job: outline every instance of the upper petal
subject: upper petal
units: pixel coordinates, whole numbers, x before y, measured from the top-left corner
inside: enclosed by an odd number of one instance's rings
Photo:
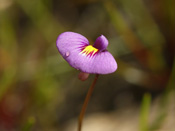
[[[107,48],[108,44],[108,41],[104,35],[102,35],[98,37],[95,42],[93,46],[101,51],[103,51]]]

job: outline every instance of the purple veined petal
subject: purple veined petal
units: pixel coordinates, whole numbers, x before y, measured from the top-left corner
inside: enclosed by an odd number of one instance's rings
[[[77,33],[71,32],[66,32],[61,34],[60,34],[57,40],[57,47],[60,53],[67,62],[73,67],[81,71],[86,73],[101,74],[106,74],[114,72],[117,68],[117,64],[113,56],[107,51],[101,51],[98,49],[89,44],[88,40],[83,36]],[[100,40],[102,38],[99,38],[99,42]]]
[[[108,41],[105,36],[102,35],[98,37],[95,42],[93,46],[101,51],[103,51],[107,48],[108,44]]]
[[[102,52],[98,52],[97,54],[90,58],[86,57],[88,59],[83,59],[82,62],[83,60],[82,64],[83,62],[83,68],[80,70],[87,73],[98,74],[107,74],[115,72],[117,68],[117,64],[113,56],[108,51],[104,51]]]
[[[97,56],[96,56],[92,67],[94,68],[90,69],[95,73],[96,71],[98,75],[101,71],[101,74],[107,74],[115,72],[117,70],[117,66],[118,67],[115,59],[110,52],[106,51],[105,51],[98,53]]]
[[[81,49],[79,48],[85,46],[89,45],[89,41],[86,39],[88,38],[86,38],[80,34],[72,32],[65,32],[61,34],[60,34],[57,39],[56,44],[58,50],[65,60],[68,56],[72,55],[72,52],[77,52]]]

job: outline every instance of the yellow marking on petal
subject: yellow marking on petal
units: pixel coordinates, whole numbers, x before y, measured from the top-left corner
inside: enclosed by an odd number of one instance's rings
[[[87,56],[89,55],[92,56],[99,51],[98,50],[98,49],[95,48],[91,45],[90,45],[86,47],[81,51],[81,54],[83,54]]]

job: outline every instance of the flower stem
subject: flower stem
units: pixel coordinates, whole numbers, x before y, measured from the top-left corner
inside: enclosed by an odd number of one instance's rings
[[[87,94],[83,105],[79,116],[78,127],[78,131],[81,131],[82,125],[84,114],[86,110],[88,103],[93,91],[95,85],[99,75],[97,73],[95,77],[95,78],[92,84],[89,89]]]

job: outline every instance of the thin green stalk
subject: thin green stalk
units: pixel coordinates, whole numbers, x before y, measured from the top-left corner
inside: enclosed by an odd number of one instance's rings
[[[83,105],[79,116],[78,127],[78,131],[81,131],[82,127],[82,124],[85,112],[87,108],[87,106],[93,91],[95,85],[99,75],[97,73],[95,77],[95,78],[92,84],[89,89],[87,94]]]
[[[149,112],[151,100],[151,95],[149,93],[145,93],[147,94],[144,94],[141,107],[140,122],[139,126],[140,124],[140,131],[148,131],[148,126],[149,128],[148,124]]]

